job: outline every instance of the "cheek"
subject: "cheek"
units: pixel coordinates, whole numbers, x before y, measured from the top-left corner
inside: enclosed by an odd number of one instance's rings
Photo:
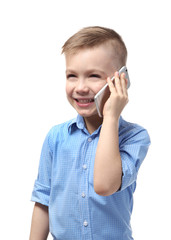
[[[65,88],[66,96],[68,101],[72,106],[72,90],[67,84]]]
[[[97,93],[102,89],[107,82],[108,81],[102,81],[98,83],[94,88],[94,92]]]
[[[67,97],[68,96],[70,96],[71,95],[73,90],[72,91],[72,86],[71,88],[70,84],[66,84],[65,89]]]

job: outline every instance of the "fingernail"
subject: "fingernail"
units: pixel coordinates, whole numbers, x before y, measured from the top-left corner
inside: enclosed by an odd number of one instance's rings
[[[119,77],[119,72],[117,70],[115,73],[116,77]]]
[[[123,78],[125,78],[126,74],[125,76],[125,73],[122,73]]]

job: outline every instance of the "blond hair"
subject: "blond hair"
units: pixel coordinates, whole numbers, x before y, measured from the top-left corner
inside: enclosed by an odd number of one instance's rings
[[[102,44],[111,44],[114,53],[116,58],[118,59],[121,65],[125,65],[126,64],[127,54],[127,50],[125,44],[122,39],[120,35],[112,29],[106,28],[104,27],[94,26],[92,27],[87,27],[82,29],[69,38],[64,44],[62,48],[62,54],[69,55],[74,54],[81,50],[81,49],[90,48],[96,47]]]

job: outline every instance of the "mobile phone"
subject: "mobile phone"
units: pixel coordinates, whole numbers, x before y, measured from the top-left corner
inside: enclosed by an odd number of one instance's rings
[[[103,108],[106,101],[109,97],[110,93],[108,85],[108,83],[95,95],[94,99],[98,113],[99,116],[102,117]],[[121,73],[125,73],[125,77],[128,81],[127,86],[128,89],[130,86],[130,81],[127,68],[128,67],[124,66],[119,70],[119,75],[120,77]],[[114,76],[110,79],[113,81],[114,81]]]

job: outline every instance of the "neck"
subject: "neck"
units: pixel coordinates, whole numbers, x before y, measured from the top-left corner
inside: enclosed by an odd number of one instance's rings
[[[102,124],[103,118],[101,118],[96,115],[89,117],[84,117],[84,122],[85,120],[86,127],[89,133],[92,134],[97,128],[98,130],[98,127]]]

